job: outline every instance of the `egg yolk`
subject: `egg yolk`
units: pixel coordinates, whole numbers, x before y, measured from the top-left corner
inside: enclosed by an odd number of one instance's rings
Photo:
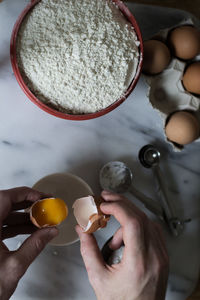
[[[62,199],[58,198],[49,198],[41,201],[38,201],[32,208],[32,216],[38,224],[40,226],[48,225],[52,226],[57,225],[64,221],[68,214],[68,209],[65,203]]]

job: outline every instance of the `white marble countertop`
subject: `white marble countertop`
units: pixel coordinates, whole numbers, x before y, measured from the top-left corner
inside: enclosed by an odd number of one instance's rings
[[[137,86],[127,101],[114,111],[103,117],[91,121],[77,122],[62,120],[45,113],[28,100],[20,88],[12,72],[9,54],[9,44],[12,28],[19,14],[28,2],[28,0],[4,0],[0,5],[0,164],[1,168],[0,179],[0,189],[24,185],[31,186],[40,178],[48,174],[58,172],[71,172],[81,177],[88,182],[95,192],[99,192],[98,172],[102,165],[111,160],[122,160],[128,163],[133,170],[135,186],[141,189],[149,196],[156,197],[155,181],[150,170],[146,170],[140,166],[137,157],[138,150],[145,144],[152,143],[160,147],[164,156],[162,167],[165,172],[169,187],[171,198],[174,202],[180,217],[192,217],[192,222],[186,225],[184,233],[178,238],[171,237],[166,230],[166,236],[170,257],[170,276],[166,300],[184,300],[193,289],[198,277],[200,266],[200,189],[199,185],[200,171],[199,143],[190,144],[182,153],[174,153],[169,145],[165,143],[159,118],[148,102],[146,95],[146,86],[142,76]],[[30,268],[20,282],[12,300],[46,299],[50,300],[74,299],[78,300],[95,299],[94,294],[89,284],[80,254],[79,243],[70,246],[58,248],[48,246]],[[144,38],[148,37],[160,29],[177,23],[184,18],[185,13],[178,11],[130,4],[143,32]],[[118,225],[113,219],[106,228],[96,234],[100,247],[110,237]],[[24,237],[18,237],[7,242],[8,246],[12,249],[17,248]],[[134,201],[134,197],[129,197]]]

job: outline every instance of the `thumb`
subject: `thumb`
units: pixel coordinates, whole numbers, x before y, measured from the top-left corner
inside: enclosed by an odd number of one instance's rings
[[[15,252],[16,257],[18,260],[22,265],[25,273],[26,270],[29,266],[41,252],[50,240],[54,238],[58,233],[58,229],[55,227],[51,227],[53,228],[48,228],[40,229],[35,232],[27,239],[24,242],[19,249]]]
[[[100,276],[101,277],[103,272],[105,271],[105,263],[102,256],[98,246],[96,240],[92,234],[88,234],[83,232],[80,226],[76,225],[76,231],[79,236],[81,245],[81,253],[90,281],[93,281],[91,280]]]

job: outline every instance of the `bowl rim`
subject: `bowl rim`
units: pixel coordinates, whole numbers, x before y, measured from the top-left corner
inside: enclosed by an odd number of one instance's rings
[[[44,176],[36,181],[32,186],[32,188],[37,190],[37,185],[41,183],[42,181],[55,176],[64,176],[70,178],[71,178],[78,181],[84,186],[88,189],[88,194],[89,192],[92,196],[94,193],[92,189],[88,183],[83,179],[77,175],[74,174],[69,172],[55,172],[57,173],[52,173]],[[53,242],[53,240],[49,242],[48,246],[60,247],[64,246],[68,246],[73,244],[79,241],[80,239],[77,234],[77,237],[69,242],[61,242],[59,243]]]
[[[139,48],[140,54],[136,73],[131,83],[127,89],[125,93],[121,98],[117,100],[107,107],[101,110],[94,113],[82,114],[70,114],[59,111],[51,107],[44,103],[35,96],[28,87],[24,81],[18,66],[16,54],[16,45],[18,33],[21,25],[23,21],[26,16],[34,6],[38,4],[42,0],[31,0],[29,4],[25,8],[19,16],[13,28],[10,43],[10,56],[12,68],[17,81],[23,91],[30,100],[40,108],[44,111],[50,114],[62,119],[78,121],[94,119],[104,115],[110,112],[116,108],[124,102],[128,97],[134,89],[138,81],[142,71],[143,57],[143,41],[141,32],[139,27],[135,18],[126,5],[122,1],[118,0],[110,0],[116,4],[122,13],[126,18],[132,25],[136,33],[138,39],[140,43]]]

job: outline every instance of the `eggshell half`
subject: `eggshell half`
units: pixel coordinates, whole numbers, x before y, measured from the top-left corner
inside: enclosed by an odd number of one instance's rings
[[[57,199],[59,198],[43,198],[45,199],[37,200],[39,201],[32,203],[34,204],[30,207],[29,211],[30,215],[30,219],[33,224],[37,227],[39,228],[52,227],[56,226],[61,224],[67,216],[68,214],[68,209],[65,203],[64,208],[65,210],[66,208],[66,210],[64,214],[65,216],[62,220],[62,221],[53,225],[52,224],[48,224],[40,225],[37,221],[35,217],[33,215],[33,208],[40,203],[44,201],[53,199]],[[62,200],[64,202],[62,199],[60,199],[58,200]]]
[[[85,233],[92,233],[101,228],[103,228],[106,226],[110,216],[103,214],[104,213],[100,210],[100,206],[103,201],[104,203],[104,200],[100,197],[92,196],[88,196],[86,197],[80,198],[75,201],[72,207],[74,210],[74,215],[76,219],[78,224],[81,226]]]

